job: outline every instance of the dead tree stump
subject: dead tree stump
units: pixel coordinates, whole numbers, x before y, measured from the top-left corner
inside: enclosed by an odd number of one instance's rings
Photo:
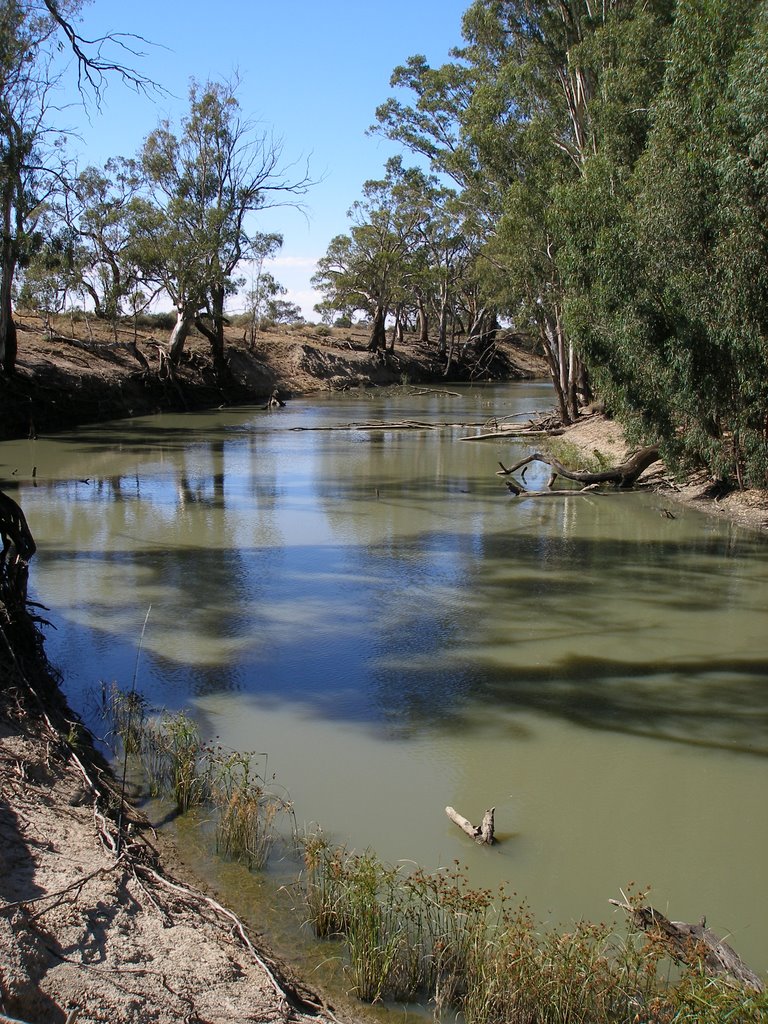
[[[447,806],[445,812],[450,819],[479,844],[491,845],[494,841],[494,817],[495,807],[486,810],[480,825],[474,826],[468,819],[461,815],[452,806]]]

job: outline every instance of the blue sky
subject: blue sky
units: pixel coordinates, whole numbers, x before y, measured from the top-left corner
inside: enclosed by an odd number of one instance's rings
[[[114,81],[109,84],[101,112],[92,112],[90,122],[73,108],[67,112],[68,123],[79,131],[69,146],[81,165],[102,163],[111,156],[135,156],[145,137],[163,116],[176,124],[186,109],[189,80],[242,78],[238,96],[244,114],[283,140],[283,159],[301,170],[308,158],[311,177],[324,179],[305,196],[306,215],[285,208],[263,212],[257,229],[282,232],[285,243],[272,271],[311,319],[315,299],[309,284],[316,260],[323,255],[332,236],[347,229],[346,211],[359,196],[363,181],[381,176],[385,160],[398,150],[385,139],[365,136],[377,106],[390,95],[389,80],[393,68],[413,53],[423,53],[433,65],[446,61],[451,47],[461,44],[461,17],[470,0],[391,0],[386,4],[300,0],[209,0],[205,4],[188,0],[135,0],[129,4],[98,0],[85,10],[80,29],[85,37],[112,31],[135,32],[157,45],[137,44],[147,56],[131,60],[140,70],[163,86],[170,95],[146,99]]]

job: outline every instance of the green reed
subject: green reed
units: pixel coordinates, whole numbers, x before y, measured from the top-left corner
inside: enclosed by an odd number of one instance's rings
[[[265,781],[255,770],[254,755],[240,752],[226,753],[217,748],[208,750],[209,768],[213,803],[219,814],[216,826],[216,850],[222,855],[243,863],[251,870],[260,870],[266,865],[275,837],[275,822],[279,816],[290,812],[290,805],[282,798],[268,791]]]
[[[148,710],[147,699],[134,690],[124,692],[114,682],[108,686],[102,683],[102,714],[110,721],[113,734],[119,739],[126,754],[132,756],[140,753],[143,733],[146,725]]]
[[[425,1000],[433,1004],[436,1018],[460,1012],[466,1024],[689,1024],[753,1024],[768,1019],[768,995],[747,992],[723,979],[713,979],[697,968],[676,967],[677,982],[669,982],[671,966],[664,943],[633,931],[626,937],[607,925],[578,922],[566,932],[539,928],[525,904],[516,904],[504,891],[472,890],[459,866],[432,874],[384,866],[369,851],[361,855],[330,845],[320,832],[304,837],[304,887],[308,920],[318,935],[342,940],[344,966],[357,996],[367,1002]],[[647,894],[638,892],[633,898],[640,904]]]
[[[203,744],[197,725],[185,711],[150,716],[146,700],[134,691],[127,695],[114,685],[105,694],[106,712],[111,719],[114,733],[121,738],[126,753],[137,758],[152,796],[173,800],[178,810],[183,813],[194,807],[207,806],[214,814],[216,852],[245,864],[250,870],[259,870],[265,866],[278,832],[278,819],[293,812],[290,803],[274,791],[257,771],[257,755],[252,753],[226,752],[220,747]]]
[[[155,795],[172,799],[181,813],[208,802],[211,795],[209,766],[196,723],[183,710],[172,714],[164,713],[156,719],[149,719],[145,726],[141,751],[141,761],[150,784],[150,790]]]

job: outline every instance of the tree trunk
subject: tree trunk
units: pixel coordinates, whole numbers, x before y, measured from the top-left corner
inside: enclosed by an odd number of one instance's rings
[[[538,461],[550,466],[553,471],[549,483],[549,489],[545,491],[529,491],[522,485],[512,481],[507,481],[507,487],[515,494],[521,496],[531,496],[535,494],[552,494],[551,488],[558,476],[581,483],[586,487],[593,487],[607,482],[623,489],[632,488],[640,476],[650,465],[660,460],[660,452],[658,446],[648,446],[641,449],[620,465],[598,472],[591,472],[584,470],[573,470],[563,466],[555,457],[539,453],[534,453],[525,457],[508,469],[500,462],[501,469],[496,475],[509,476],[530,463]],[[579,490],[564,493],[579,494]]]
[[[385,327],[386,315],[385,307],[377,306],[372,326],[370,340],[367,347],[369,351],[375,352],[386,349],[386,331]]]
[[[570,425],[574,419],[573,401],[569,401],[568,362],[566,358],[565,341],[558,315],[552,316],[546,312],[542,311],[539,318],[539,330],[545,357],[548,364],[553,385],[555,390],[561,421],[564,426]]]
[[[13,201],[8,182],[2,198],[3,203],[2,220],[2,245],[0,249],[0,361],[6,374],[11,375],[15,370],[17,350],[17,339],[12,308],[12,293],[13,279],[16,266],[16,242],[12,236],[11,223]]]
[[[176,310],[177,320],[169,339],[168,348],[168,358],[173,365],[177,365],[179,359],[183,350],[185,342],[189,334],[194,323],[194,314],[189,311],[186,307],[179,305]]]
[[[429,344],[429,325],[428,314],[422,296],[418,294],[417,298],[418,312],[418,325],[419,339],[422,344]]]
[[[389,351],[394,353],[396,341],[399,347],[403,345],[403,303],[396,305],[395,314],[395,320],[393,326]]]
[[[11,375],[15,372],[17,352],[17,334],[13,316],[11,297],[12,279],[12,271],[8,273],[3,265],[2,272],[2,281],[0,281],[0,360],[6,374]]]
[[[213,360],[217,373],[221,372],[225,365],[224,356],[224,331],[225,321],[224,310],[225,290],[223,285],[214,285],[211,290],[211,309],[213,322],[212,333],[207,335],[211,343]]]
[[[439,315],[438,342],[438,353],[444,355],[447,350],[447,330],[449,309],[447,297],[442,296]]]

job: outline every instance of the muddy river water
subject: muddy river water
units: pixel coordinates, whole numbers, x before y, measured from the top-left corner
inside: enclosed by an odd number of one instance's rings
[[[668,500],[650,493],[523,500],[511,498],[494,471],[530,450],[523,442],[461,441],[490,420],[515,417],[552,405],[546,384],[523,383],[428,394],[355,392],[292,402],[275,414],[249,408],[121,421],[51,438],[0,444],[0,474],[24,509],[39,547],[31,571],[31,595],[50,609],[46,644],[73,704],[98,733],[95,710],[102,681],[137,687],[155,707],[190,708],[205,734],[230,748],[257,752],[292,800],[299,825],[319,823],[328,835],[357,849],[372,848],[386,861],[411,861],[431,870],[459,859],[479,887],[508,883],[545,923],[607,918],[610,898],[631,880],[652,886],[652,902],[676,920],[706,919],[761,974],[768,968],[768,799],[768,540],[684,507],[663,516]],[[265,897],[263,887],[216,863],[194,829],[179,834],[238,903]],[[475,821],[493,804],[500,843],[491,849],[475,847],[444,815],[448,803]],[[419,429],[367,429],[385,419],[420,422]]]

